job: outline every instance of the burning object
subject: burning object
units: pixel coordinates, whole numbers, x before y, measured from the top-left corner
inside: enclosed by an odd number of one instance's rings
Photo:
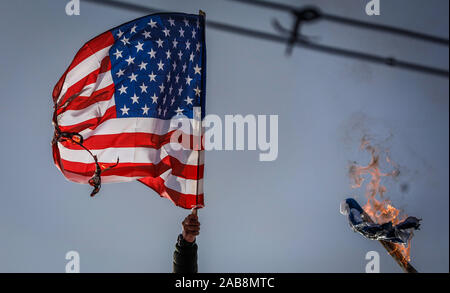
[[[365,237],[372,240],[381,240],[390,242],[403,244],[407,246],[413,235],[413,231],[419,229],[421,220],[415,217],[409,217],[396,225],[391,221],[381,224],[368,222],[367,220],[363,219],[364,211],[358,203],[353,198],[349,198],[344,201],[341,204],[340,210],[343,215],[347,215],[349,220],[350,225],[353,230],[361,234]]]
[[[392,202],[385,196],[387,189],[381,182],[382,178],[389,177],[396,178],[400,173],[399,168],[389,157],[387,152],[381,152],[376,148],[370,144],[364,136],[361,143],[361,149],[368,151],[372,155],[369,164],[365,166],[360,166],[355,163],[350,166],[349,171],[349,175],[353,182],[352,188],[357,188],[361,187],[366,179],[369,179],[366,185],[365,195],[367,199],[367,203],[362,207],[353,199],[348,199],[341,204],[341,213],[348,215],[352,229],[370,239],[378,240],[405,272],[417,272],[410,263],[411,240],[413,236],[413,231],[420,227],[420,219],[413,217],[409,217],[393,206]],[[384,156],[386,162],[393,170],[387,173],[382,171],[380,165]]]

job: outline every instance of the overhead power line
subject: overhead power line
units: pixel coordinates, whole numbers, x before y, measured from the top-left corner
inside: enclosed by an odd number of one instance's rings
[[[290,53],[293,47],[300,47],[330,54],[377,63],[419,72],[445,77],[449,77],[449,71],[444,69],[377,55],[325,45],[314,42],[309,38],[301,34],[301,25],[308,22],[318,21],[322,19],[330,21],[337,22],[362,28],[388,32],[439,44],[448,46],[449,41],[445,39],[433,36],[401,29],[354,20],[324,13],[315,7],[307,7],[297,8],[292,6],[264,1],[238,0],[229,0],[227,1],[239,2],[247,4],[255,5],[291,13],[296,18],[292,29],[283,28],[276,20],[273,24],[278,34],[247,28],[206,19],[206,24],[209,28],[245,36],[288,45],[288,53]],[[168,12],[163,10],[146,6],[114,0],[83,0],[89,2],[139,13],[144,15],[161,12]]]
[[[325,13],[314,7],[309,8],[316,11],[316,20],[325,20],[352,26],[364,29],[375,30],[388,33],[402,35],[406,37],[412,38],[443,45],[449,45],[449,40],[447,39],[431,35],[413,31],[384,25],[367,22],[331,14]],[[226,0],[232,2],[236,2],[278,10],[295,14],[300,11],[304,11],[306,9],[293,6],[282,4],[265,1],[245,0]]]

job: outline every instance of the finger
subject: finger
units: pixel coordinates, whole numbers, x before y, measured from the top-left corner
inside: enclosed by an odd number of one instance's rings
[[[189,229],[198,229],[199,231],[200,227],[199,225],[185,225],[184,228]]]
[[[184,224],[189,224],[200,225],[199,221],[196,219],[191,218],[187,218],[181,223]]]
[[[193,214],[191,214],[187,216],[186,219],[189,220],[193,220],[198,221],[198,216]]]
[[[187,225],[191,225],[200,226],[200,223],[198,221],[192,220],[191,221],[187,221],[186,223]]]
[[[200,231],[200,227],[198,226],[186,226],[184,230],[187,232],[196,232]]]
[[[199,221],[198,220],[198,219],[193,218],[189,218],[188,220],[187,218],[185,223],[189,224],[190,225],[200,225]]]
[[[193,236],[198,236],[199,235],[199,231],[186,231],[186,235]]]

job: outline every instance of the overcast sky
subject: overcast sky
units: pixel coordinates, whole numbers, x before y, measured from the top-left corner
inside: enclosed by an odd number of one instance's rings
[[[256,151],[211,151],[206,154],[205,193],[206,208],[199,212],[202,229],[199,239],[199,272],[364,272],[366,252],[374,250],[381,254],[381,272],[402,272],[378,242],[367,240],[350,230],[346,218],[339,214],[339,202],[351,195],[363,202],[363,190],[351,190],[347,173],[350,160],[365,164],[370,158],[358,149],[361,137],[368,133],[381,148],[389,149],[392,159],[401,166],[398,180],[386,179],[387,193],[394,205],[423,220],[422,229],[416,233],[412,246],[412,263],[420,272],[449,272],[449,79],[329,55],[298,48],[287,58],[284,45],[235,35],[207,28],[208,72],[206,114],[279,114],[279,156],[275,162],[259,162]],[[53,164],[50,143],[53,133],[51,122],[52,110],[51,91],[79,48],[92,37],[123,23],[144,15],[82,2],[80,16],[66,16],[65,11],[66,0],[2,1],[1,18],[0,66],[2,158],[0,197],[0,272],[64,272],[66,251],[77,250],[81,256],[81,272],[171,272],[173,246],[188,211],[178,208],[139,182],[104,185],[98,198],[89,198],[91,187],[67,181]],[[299,5],[314,3],[328,13],[404,28],[449,38],[449,2],[445,0],[382,0],[381,16],[366,16],[364,9],[366,1],[356,0],[279,1],[281,3]],[[403,38],[321,22],[305,27],[305,34],[319,37],[317,41],[448,69],[448,48]],[[275,18],[287,26],[291,23],[290,15],[221,0],[169,0],[139,1],[135,2],[170,11],[194,13],[204,9],[209,19],[273,32],[271,22]]]

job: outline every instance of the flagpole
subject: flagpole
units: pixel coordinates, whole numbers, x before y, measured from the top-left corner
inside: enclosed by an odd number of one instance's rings
[[[198,203],[199,191],[200,161],[201,152],[199,151],[201,150],[200,146],[201,142],[199,144],[199,136],[201,139],[201,107],[194,107],[193,110],[193,135],[194,141],[192,145],[194,149],[194,151],[197,151],[197,168],[196,185],[196,189],[195,193],[196,197],[195,200],[195,204],[192,208],[191,213],[195,215],[197,215]],[[197,117],[200,116],[200,118]]]
[[[202,106],[200,103],[200,107],[198,107],[194,108],[194,137],[196,137],[196,145],[198,154],[197,163],[197,171],[196,194],[196,201],[195,205],[192,209],[192,214],[197,216],[198,212],[199,202],[198,203],[199,193],[199,187],[200,167],[200,163],[202,144],[202,112],[201,108]],[[205,12],[201,10],[199,10],[199,16],[203,16],[204,19],[206,16]],[[205,34],[203,30],[203,38]],[[202,87],[202,91],[204,92],[204,90]],[[203,24],[203,28],[205,27]]]

